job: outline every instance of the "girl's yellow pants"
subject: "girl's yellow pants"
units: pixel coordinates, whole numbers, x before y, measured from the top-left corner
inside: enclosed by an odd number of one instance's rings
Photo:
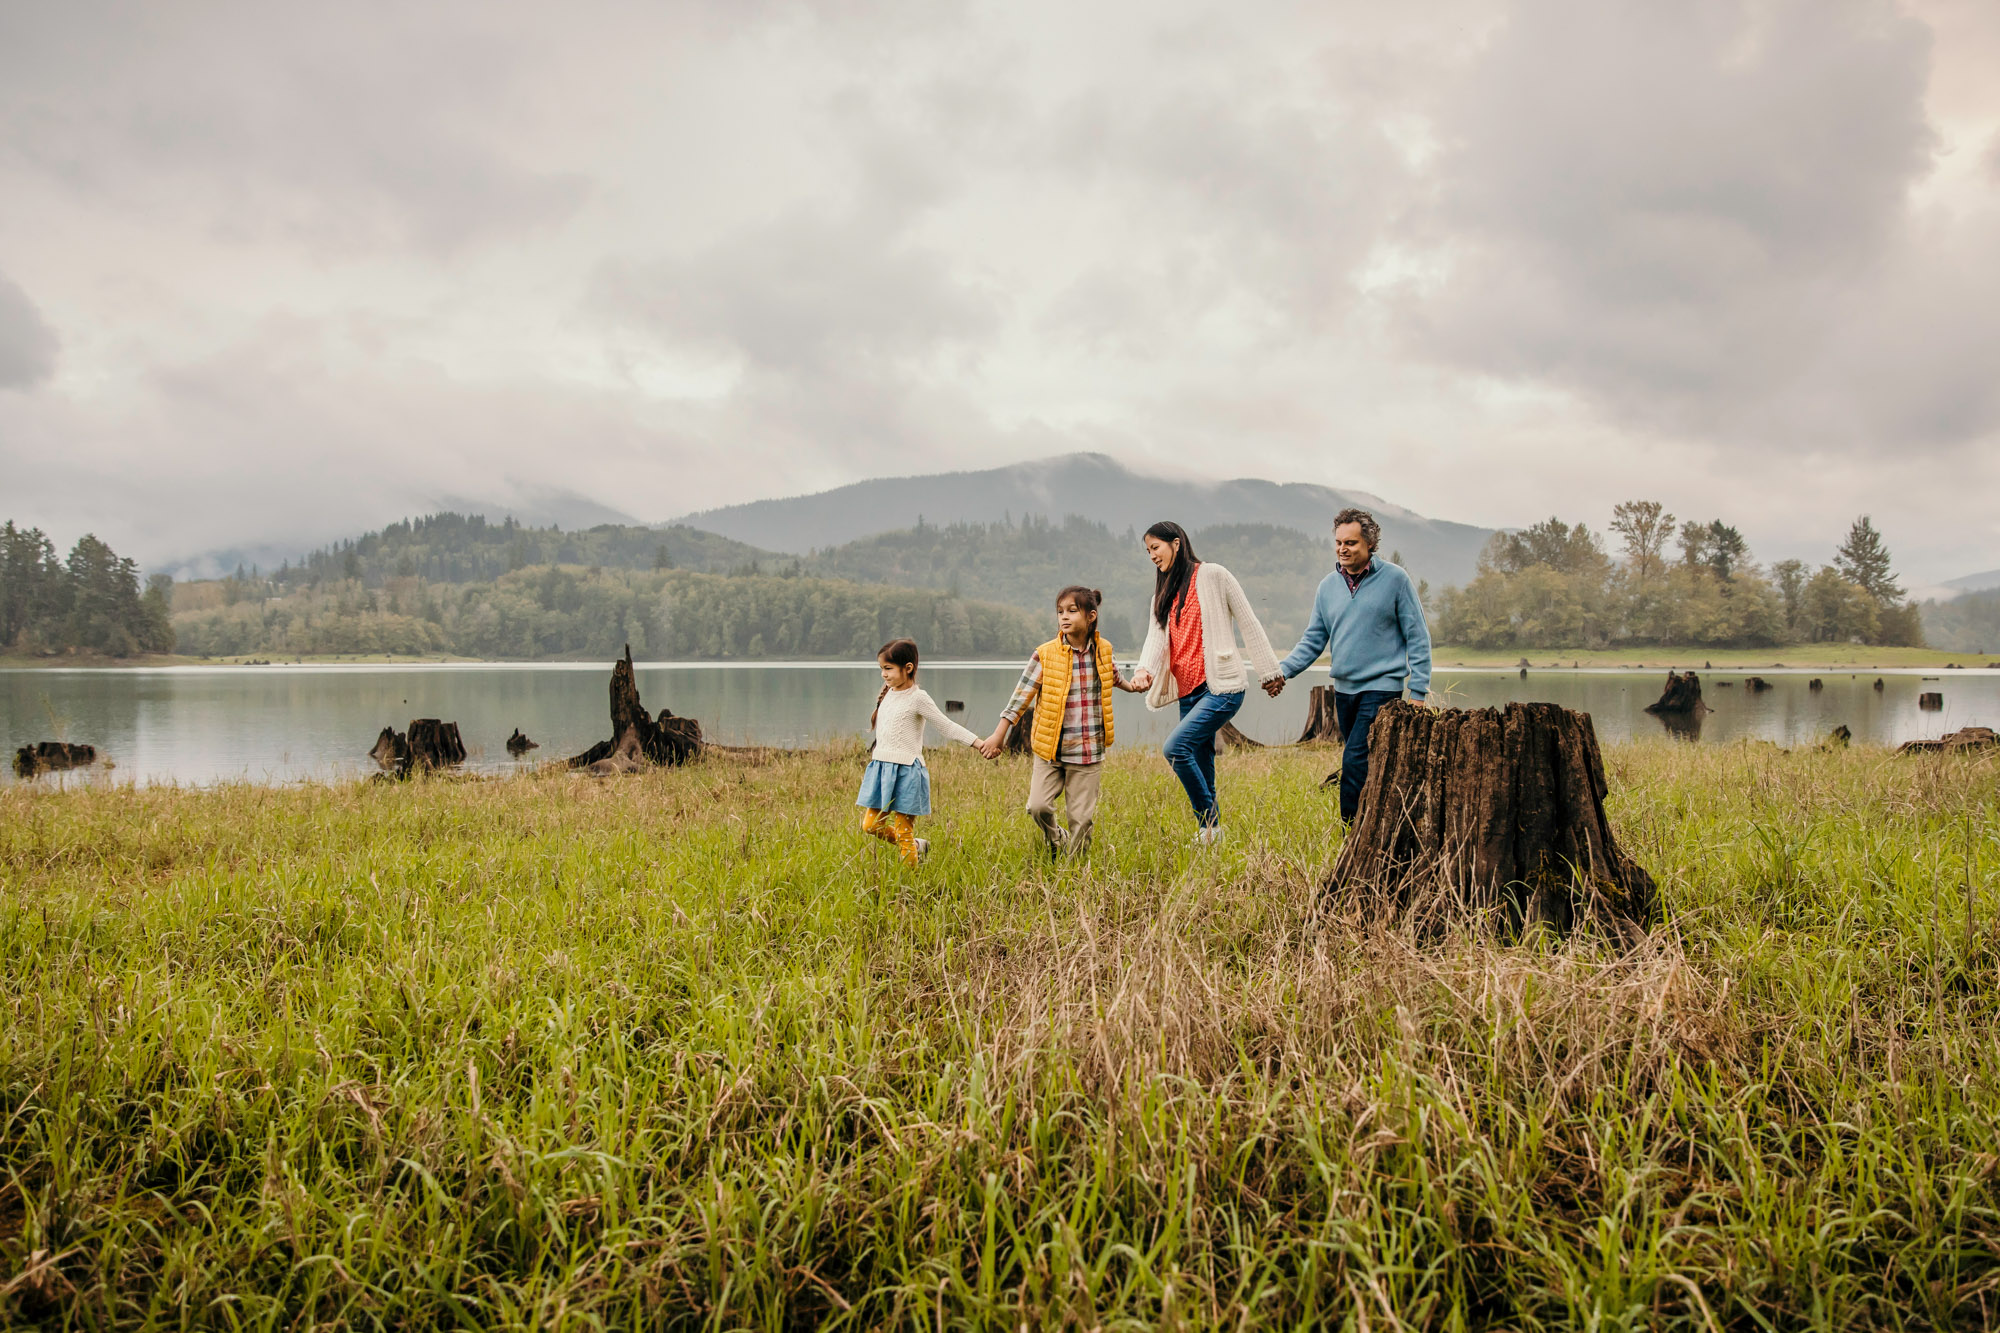
[[[906,864],[915,869],[918,863],[918,854],[914,832],[914,817],[900,812],[889,812],[873,809],[864,809],[862,817],[862,831],[892,844],[897,848]]]

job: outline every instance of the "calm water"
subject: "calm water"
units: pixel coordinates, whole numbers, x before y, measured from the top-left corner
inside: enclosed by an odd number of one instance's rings
[[[118,781],[280,780],[372,772],[366,753],[382,726],[427,716],[457,721],[476,770],[509,771],[503,740],[516,725],[541,744],[530,760],[568,756],[609,734],[606,664],[193,667],[119,670],[0,670],[0,739],[8,748],[50,737],[93,744],[113,759]],[[1699,727],[1702,744],[1755,737],[1789,745],[1816,740],[1836,724],[1849,725],[1857,740],[1889,744],[1976,724],[2000,726],[2000,671],[1765,672],[1774,689],[1754,694],[1740,684],[1748,672],[1702,673],[1711,712]],[[862,732],[880,681],[870,665],[702,664],[640,666],[639,683],[646,705],[698,718],[711,740],[794,746]],[[1437,697],[1465,707],[1544,699],[1589,712],[1604,742],[1667,734],[1661,722],[1641,710],[1660,694],[1661,670],[1531,671],[1526,680],[1511,671],[1441,671]],[[1017,679],[1018,665],[925,665],[921,682],[938,700],[964,700],[966,725],[987,732]],[[1270,744],[1297,737],[1313,676],[1294,681],[1275,702],[1255,691],[1236,721],[1245,732]],[[1172,714],[1148,712],[1135,696],[1119,695],[1119,744],[1160,745]],[[1943,711],[1919,711],[1919,691],[1942,692]],[[1815,673],[1825,682],[1819,693],[1807,688]]]

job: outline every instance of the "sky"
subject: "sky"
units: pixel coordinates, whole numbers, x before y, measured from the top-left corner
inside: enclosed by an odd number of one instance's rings
[[[223,547],[301,548],[435,507],[601,506],[646,520],[874,477],[979,468],[1088,448],[1157,473],[1312,482],[1372,492],[1433,517],[1512,527],[1552,514],[1602,527],[1615,501],[1639,497],[1742,527],[1758,558],[1826,560],[1856,514],[1870,513],[1915,586],[2000,565],[2000,5],[1983,0],[1436,0],[1423,4],[697,0],[681,3],[40,3],[0,0],[0,513],[69,542],[87,529],[152,565]]]

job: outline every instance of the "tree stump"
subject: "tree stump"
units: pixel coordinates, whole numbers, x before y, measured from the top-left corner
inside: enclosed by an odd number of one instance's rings
[[[1265,748],[1262,742],[1258,742],[1242,732],[1231,722],[1225,724],[1216,734],[1217,748],[1235,749],[1239,750]]]
[[[1701,714],[1711,711],[1703,700],[1699,678],[1693,671],[1679,675],[1670,669],[1665,688],[1659,700],[1645,708],[1645,712],[1657,715],[1682,714]]]
[[[1871,688],[1877,692],[1882,692],[1885,688],[1885,683],[1883,678],[1878,677]]]
[[[539,748],[539,743],[533,741],[524,734],[516,727],[505,743],[505,747],[508,753],[513,756],[519,756],[534,748]]]
[[[1971,726],[1934,740],[1912,740],[1899,747],[1898,753],[1907,754],[1976,751],[2000,748],[2000,733],[1983,726]]]
[[[1468,916],[1515,928],[1541,922],[1565,933],[1582,920],[1625,935],[1652,924],[1658,910],[1656,888],[1649,874],[1620,849],[1604,815],[1605,775],[1590,716],[1547,703],[1511,703],[1503,709],[1437,710],[1398,700],[1384,705],[1371,727],[1369,771],[1356,820],[1333,867],[1328,889],[1347,895],[1374,895],[1427,928]]]
[[[612,737],[567,760],[569,768],[586,768],[615,756],[624,756],[636,769],[639,760],[664,766],[677,766],[697,757],[703,746],[700,724],[692,719],[678,717],[662,707],[657,720],[643,707],[636,684],[629,643],[621,660],[614,664],[609,687]],[[631,743],[624,743],[629,732]]]
[[[93,746],[56,741],[45,741],[18,747],[13,760],[13,771],[21,778],[30,778],[44,772],[53,772],[88,766],[96,762],[97,752]]]
[[[1745,686],[1752,692],[1763,692],[1774,688],[1771,684],[1760,676],[1751,676],[1745,680]]]
[[[465,762],[466,752],[456,723],[430,719],[414,719],[409,723],[407,733],[398,733],[386,725],[369,753],[383,771],[398,778],[406,778],[416,773],[450,767]]]
[[[1820,678],[1813,678],[1809,681],[1808,688],[1810,692],[1821,692],[1824,688],[1824,681]]]
[[[1935,692],[1924,692],[1919,695],[1918,705],[1921,710],[1930,711],[1940,711],[1943,707],[1943,698],[1941,693]]]
[[[1306,724],[1298,740],[1298,744],[1324,743],[1341,744],[1344,739],[1339,725],[1334,696],[1335,692],[1331,686],[1315,686],[1310,690]]]

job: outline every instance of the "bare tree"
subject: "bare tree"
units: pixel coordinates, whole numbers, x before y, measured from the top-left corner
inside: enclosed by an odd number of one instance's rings
[[[1625,501],[1615,506],[1610,529],[1622,539],[1625,554],[1642,582],[1660,570],[1662,553],[1674,530],[1676,517],[1665,510],[1658,501]]]

